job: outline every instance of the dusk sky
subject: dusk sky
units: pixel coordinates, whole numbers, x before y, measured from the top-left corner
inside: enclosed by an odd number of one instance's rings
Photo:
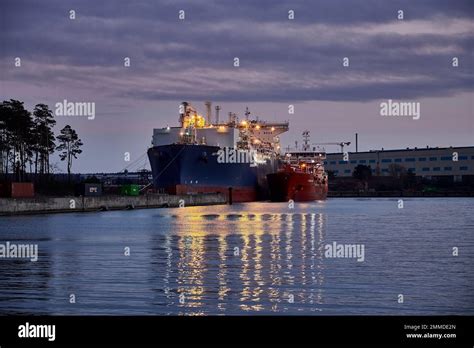
[[[396,1],[367,0],[295,1],[222,0],[86,1],[35,1],[7,0],[0,3],[0,89],[2,100],[13,98],[23,101],[31,111],[36,103],[47,103],[54,112],[56,102],[96,102],[96,118],[57,116],[56,135],[66,123],[75,128],[84,143],[83,152],[73,165],[73,172],[119,171],[129,165],[124,160],[124,152],[130,152],[133,160],[145,153],[150,144],[153,128],[178,125],[178,104],[188,100],[204,115],[204,101],[209,100],[221,106],[221,120],[231,111],[242,117],[247,105],[253,114],[269,121],[290,121],[290,131],[281,137],[284,146],[301,139],[301,131],[310,129],[313,142],[354,141],[354,133],[359,133],[359,150],[436,146],[474,146],[474,117],[473,100],[474,72],[474,0],[418,0]],[[380,103],[388,100],[420,102],[421,119],[380,116]],[[64,173],[64,166],[56,154],[53,159]],[[295,114],[288,114],[288,104],[295,104]],[[338,146],[326,146],[327,152],[338,152]],[[130,57],[130,67],[124,67],[124,57]],[[185,20],[178,19],[180,9],[185,11]],[[289,10],[294,10],[294,20],[287,19]],[[240,67],[234,67],[234,57],[240,58]],[[349,66],[343,67],[343,57],[349,58]],[[399,9],[403,11],[404,20],[397,19]],[[453,57],[458,57],[459,66],[453,67]],[[15,58],[21,58],[21,66],[15,66]],[[70,10],[74,10],[76,18],[70,20]]]

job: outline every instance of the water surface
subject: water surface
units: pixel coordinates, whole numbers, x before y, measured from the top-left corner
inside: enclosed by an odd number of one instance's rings
[[[291,210],[286,203],[255,203],[218,206],[7,217],[0,217],[0,243],[38,243],[39,261],[0,259],[0,314],[41,314],[192,315],[215,314],[222,315],[261,314],[307,315],[384,314],[395,315],[474,314],[474,200],[467,198],[404,199],[404,208],[400,210],[396,199],[336,199],[308,204],[297,204]],[[354,258],[326,258],[325,246],[333,242],[364,245],[364,262],[359,262]],[[76,304],[69,303],[70,294],[76,295]],[[453,246],[458,248],[460,256],[453,256]],[[397,303],[401,293],[405,303]],[[130,248],[130,256],[125,255],[125,248]]]

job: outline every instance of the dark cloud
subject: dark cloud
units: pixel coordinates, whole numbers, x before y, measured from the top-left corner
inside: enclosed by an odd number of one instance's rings
[[[411,98],[448,95],[472,90],[474,79],[473,60],[474,37],[472,22],[474,6],[472,1],[450,0],[410,1],[344,0],[322,1],[222,1],[70,1],[7,1],[2,2],[1,49],[0,54],[4,95],[12,82],[53,88],[76,96],[84,91],[110,98],[127,98],[150,100],[212,99],[225,101],[342,100],[370,100],[380,98]],[[22,57],[23,65],[20,70],[13,67],[13,57]],[[397,9],[404,9],[405,21],[396,21]],[[288,9],[296,10],[295,21],[286,20]],[[450,63],[453,56],[460,57],[460,66],[454,69]],[[132,58],[132,68],[123,68],[123,57]],[[186,21],[177,21],[179,9],[186,10]],[[350,57],[350,68],[342,68],[342,57]],[[67,18],[70,8],[76,11],[77,19],[72,21]],[[232,67],[234,56],[241,59],[241,68]]]

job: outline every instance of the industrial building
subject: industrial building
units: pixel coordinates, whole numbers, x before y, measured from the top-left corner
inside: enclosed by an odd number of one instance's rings
[[[474,178],[474,145],[469,147],[423,148],[413,148],[389,150],[373,150],[365,152],[348,152],[346,159],[343,153],[328,153],[325,163],[325,167],[327,171],[331,171],[337,177],[350,177],[357,165],[371,166],[372,176],[391,176],[397,170],[403,170],[414,174],[419,177],[430,179],[438,177],[452,177],[453,182],[460,182],[470,178]]]

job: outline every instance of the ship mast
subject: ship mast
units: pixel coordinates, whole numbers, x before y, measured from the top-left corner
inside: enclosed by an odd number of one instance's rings
[[[308,151],[310,147],[309,144],[310,135],[308,134],[310,133],[309,130],[305,130],[302,134],[303,138],[303,151]]]
[[[246,108],[245,115],[247,122],[249,119],[250,112],[248,107],[248,105]]]

